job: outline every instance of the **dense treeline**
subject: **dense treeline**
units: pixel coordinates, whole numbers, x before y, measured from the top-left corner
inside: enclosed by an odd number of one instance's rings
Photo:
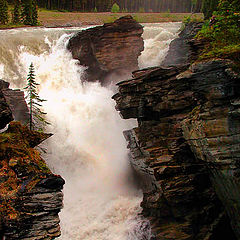
[[[72,11],[84,11],[82,12],[94,11],[94,10],[99,12],[110,11],[113,4],[116,3],[120,6],[120,11],[133,12],[191,12],[191,10],[197,12],[201,12],[202,0],[37,0],[39,7],[43,7],[48,9],[52,9]],[[13,2],[13,0],[9,0],[9,2]]]
[[[33,26],[38,25],[38,17],[37,4],[37,0],[13,0],[15,1],[0,0],[0,24],[6,25],[10,23],[11,24],[18,24],[31,25]],[[10,17],[8,4],[12,4],[13,5],[13,9],[11,11],[11,19]]]

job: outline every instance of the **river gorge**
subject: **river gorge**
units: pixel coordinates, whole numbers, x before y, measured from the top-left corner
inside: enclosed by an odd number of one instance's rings
[[[202,59],[198,57],[207,42],[194,37],[202,26],[201,22],[191,22],[181,28],[181,23],[138,24],[131,16],[125,16],[112,23],[96,26],[77,28],[28,28],[0,31],[0,79],[0,116],[1,122],[0,149],[0,238],[11,240],[15,239],[30,240],[49,239],[76,240],[199,240],[240,239],[240,183],[239,159],[240,127],[240,87],[236,64],[230,59],[212,58]],[[28,110],[22,89],[27,85],[26,79],[31,62],[35,68],[36,81],[39,82],[39,97],[48,100],[43,103],[47,118],[50,123],[45,132],[29,130],[25,125],[29,117]]]
[[[137,126],[135,119],[123,120],[115,109],[115,102],[110,98],[115,94],[117,89],[113,83],[125,79],[126,75],[118,77],[115,73],[111,77],[112,84],[102,85],[98,82],[89,82],[83,81],[86,67],[78,64],[67,49],[68,41],[73,35],[85,28],[31,28],[0,31],[1,42],[0,47],[0,78],[10,83],[10,87],[23,89],[26,84],[26,78],[30,62],[35,66],[36,81],[40,83],[39,90],[40,97],[47,100],[44,104],[44,110],[47,114],[47,118],[51,125],[47,127],[47,132],[52,132],[53,136],[42,144],[48,151],[43,156],[54,173],[62,176],[66,182],[64,186],[64,206],[60,214],[62,236],[58,239],[67,240],[83,239],[90,240],[125,240],[150,239],[152,235],[148,220],[140,216],[141,210],[142,192],[136,185],[128,157],[127,143],[123,135],[123,131]],[[181,23],[160,23],[158,24],[145,24],[143,36],[144,42],[144,50],[138,60],[140,68],[155,66],[160,64],[166,55],[170,42],[177,37]]]

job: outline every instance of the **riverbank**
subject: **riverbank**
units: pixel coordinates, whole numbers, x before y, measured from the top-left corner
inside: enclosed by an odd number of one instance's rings
[[[39,18],[40,26],[47,27],[78,27],[88,25],[103,25],[101,24],[112,22],[121,17],[125,15],[132,15],[135,20],[141,23],[147,23],[170,22],[179,22],[190,16],[191,16],[191,13],[114,13],[108,12],[100,13],[96,13],[90,12],[92,13],[69,12],[49,11],[40,9],[39,14]],[[24,27],[28,26],[22,25],[9,25],[1,26],[0,24],[0,29],[6,29]],[[200,13],[192,14],[192,18],[195,19],[202,19],[203,15]]]

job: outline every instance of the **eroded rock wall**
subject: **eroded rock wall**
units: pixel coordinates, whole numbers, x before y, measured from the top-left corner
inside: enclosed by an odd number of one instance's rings
[[[138,59],[144,47],[143,40],[141,36],[143,32],[143,27],[130,16],[126,16],[117,20],[113,23],[109,23],[80,32],[71,38],[67,47],[72,54],[74,59],[78,59],[81,65],[87,66],[86,75],[87,73],[86,79],[89,81],[93,81],[98,80],[106,84],[106,81],[111,81],[110,77],[113,73],[116,79],[116,75],[130,75],[131,72],[138,69]]]
[[[3,117],[1,117],[1,122],[0,120],[2,127],[0,128],[4,128],[3,126],[5,123],[5,125],[12,120],[19,121],[23,124],[26,124],[29,120],[29,111],[25,100],[24,93],[24,92],[18,89],[13,90],[9,88],[9,83],[2,80],[0,80],[0,95],[2,100],[0,103],[2,107],[0,108],[0,112]],[[6,110],[3,110],[3,106],[5,106]]]
[[[113,97],[117,103],[116,107],[124,118],[138,118],[138,127],[125,133],[131,151],[132,163],[141,182],[144,195],[142,206],[144,215],[150,218],[157,239],[212,239],[239,239],[239,212],[240,208],[239,201],[239,136],[240,125],[238,113],[239,109],[239,77],[231,71],[231,62],[224,60],[212,60],[179,67],[157,67],[135,72],[132,79],[119,83],[119,92]]]

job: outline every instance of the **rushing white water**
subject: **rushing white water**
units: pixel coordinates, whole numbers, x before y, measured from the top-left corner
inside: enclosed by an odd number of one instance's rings
[[[159,66],[164,59],[166,55],[170,45],[171,41],[177,37],[180,28],[182,24],[181,22],[176,23],[170,22],[166,22],[168,23],[163,23],[145,24],[143,36],[144,40],[144,50],[139,58],[139,67],[142,68],[150,67],[155,66]]]
[[[66,45],[71,33],[77,29],[22,29],[20,30],[12,30],[0,31],[0,77],[10,82],[12,87],[23,87],[26,83],[26,77],[30,63],[34,63],[37,80],[40,84],[40,97],[48,100],[44,106],[50,125],[48,130],[55,135],[46,142],[48,151],[46,158],[49,165],[55,173],[60,174],[66,181],[64,188],[64,208],[60,214],[62,231],[61,240],[133,240],[150,239],[151,234],[147,221],[142,220],[138,215],[141,211],[140,204],[142,197],[141,193],[133,187],[130,168],[128,163],[126,143],[122,135],[123,130],[131,128],[136,123],[122,120],[114,108],[115,104],[111,97],[114,93],[112,89],[104,87],[97,83],[81,83],[81,77],[84,73],[84,68],[78,65],[76,61],[72,59],[71,55],[66,49]],[[144,35],[153,42],[160,38],[157,30],[158,26],[147,26]],[[143,52],[139,62],[150,61],[149,54]],[[177,24],[172,28],[178,28]]]

